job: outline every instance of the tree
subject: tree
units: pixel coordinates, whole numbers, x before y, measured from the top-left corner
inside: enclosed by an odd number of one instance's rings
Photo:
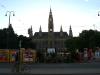
[[[67,39],[66,42],[66,47],[69,49],[77,49],[78,48],[79,50],[80,46],[80,42],[79,37],[72,37],[74,38]]]
[[[19,42],[21,39],[21,44],[23,48],[30,48],[35,49],[35,43],[31,41],[33,40],[25,36],[21,35],[17,36],[19,35],[15,34],[15,32],[14,32],[12,27],[10,25],[10,27],[2,29],[0,29],[0,48],[3,49],[19,49]]]
[[[66,46],[70,53],[70,55],[68,57],[68,61],[66,62],[74,62],[75,60],[76,49],[79,49],[80,47],[80,41],[79,37],[72,37],[74,38],[67,39],[66,42]]]
[[[21,47],[24,48],[30,48],[35,49],[35,43],[32,41],[33,40],[25,36],[21,35],[18,37],[19,41],[21,41]]]
[[[82,30],[82,34],[81,32],[79,36],[80,38],[82,48],[93,48],[99,46],[100,46],[99,43],[100,45],[100,40],[99,42],[100,36],[100,32],[92,30],[84,30],[83,32]]]

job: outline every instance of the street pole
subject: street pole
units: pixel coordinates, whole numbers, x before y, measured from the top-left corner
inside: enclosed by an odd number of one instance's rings
[[[94,30],[95,32],[96,28],[95,30],[95,24],[93,24]]]
[[[100,16],[100,11],[98,11],[98,16]]]
[[[18,55],[19,59],[18,63],[19,61],[18,67],[19,65],[18,72],[21,72],[21,50],[20,52],[21,48],[21,39],[19,42],[19,54]]]
[[[5,15],[6,17],[8,14],[9,20],[9,25],[11,24],[10,21],[11,15],[12,13],[14,17],[15,15],[14,11],[7,11]]]
[[[8,14],[9,18],[9,24],[10,26],[10,21],[11,13],[12,13],[14,17],[15,15],[14,11],[7,11],[5,15],[6,17]],[[7,30],[7,50],[8,48],[8,44],[9,38],[8,40],[9,36],[9,32]],[[9,51],[9,64],[10,62],[10,49]]]

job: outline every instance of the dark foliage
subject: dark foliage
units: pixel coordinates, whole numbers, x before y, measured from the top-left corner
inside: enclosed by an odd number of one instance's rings
[[[19,43],[21,39],[21,47],[26,48],[30,48],[34,49],[35,48],[35,44],[31,41],[33,40],[29,38],[22,35],[19,35],[18,37],[18,35],[14,33],[13,28],[9,26],[8,28],[0,29],[0,49],[19,49]]]
[[[93,49],[97,47],[100,47],[100,32],[95,30],[84,30],[83,32],[82,30],[82,34],[81,32],[78,37],[74,37],[67,40],[66,41],[66,47],[72,50],[73,48],[74,50],[77,49],[89,48],[93,48]]]

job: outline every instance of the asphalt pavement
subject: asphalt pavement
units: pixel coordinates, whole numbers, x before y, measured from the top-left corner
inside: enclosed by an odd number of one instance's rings
[[[58,74],[63,75],[63,74],[70,75],[76,75],[74,74],[79,75],[77,74],[82,75],[84,74],[87,75],[85,74],[90,75],[100,75],[100,63],[70,63],[66,64],[66,63],[59,64],[53,63],[55,64],[46,64],[40,63],[42,64],[37,63],[39,64],[25,64],[23,65],[25,70],[20,73],[23,74],[30,75],[35,74],[33,75],[37,74],[35,75],[40,74],[46,75],[50,74],[48,75],[53,74],[55,74],[60,75]],[[0,63],[0,75],[3,74],[17,74],[14,72],[12,72],[13,66],[15,64],[4,63]]]

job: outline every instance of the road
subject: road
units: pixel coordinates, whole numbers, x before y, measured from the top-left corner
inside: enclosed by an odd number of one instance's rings
[[[26,69],[23,73],[38,74],[58,74],[56,75],[61,74],[89,74],[87,75],[92,74],[96,74],[100,75],[100,63],[72,63],[68,64],[65,63],[61,64],[30,64],[24,65],[27,70]],[[6,64],[2,63],[0,65],[0,73],[11,73],[11,69],[13,68],[13,64],[5,63]]]

